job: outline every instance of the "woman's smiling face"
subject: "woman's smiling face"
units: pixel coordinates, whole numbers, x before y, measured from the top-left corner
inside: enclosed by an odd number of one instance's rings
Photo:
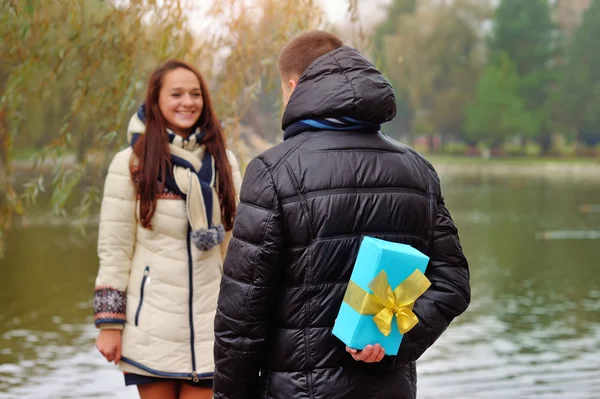
[[[176,133],[187,137],[192,131],[192,129],[200,117],[203,107],[203,100],[200,82],[193,72],[183,68],[178,68],[169,72],[164,76],[161,89],[159,95],[159,108],[169,127]]]

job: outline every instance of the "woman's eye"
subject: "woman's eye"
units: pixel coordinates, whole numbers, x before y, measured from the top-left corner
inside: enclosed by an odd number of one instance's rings
[[[173,96],[171,97],[177,97],[175,98],[180,97],[180,94],[176,93],[175,93],[171,95]]]

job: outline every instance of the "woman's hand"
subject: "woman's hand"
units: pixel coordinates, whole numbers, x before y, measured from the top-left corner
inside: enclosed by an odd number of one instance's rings
[[[378,344],[373,345],[368,345],[361,351],[352,348],[346,347],[346,351],[352,355],[353,359],[357,361],[361,361],[367,363],[376,363],[381,361],[385,354],[385,350]]]
[[[100,331],[99,335],[96,341],[96,346],[100,352],[106,359],[109,363],[113,361],[116,366],[121,359],[122,339],[122,331],[117,329],[106,329]]]

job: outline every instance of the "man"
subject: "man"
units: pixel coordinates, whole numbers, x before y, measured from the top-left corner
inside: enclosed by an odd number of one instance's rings
[[[416,397],[415,360],[437,340],[453,319],[465,311],[470,301],[469,272],[453,222],[441,196],[439,179],[432,166],[415,151],[388,138],[379,132],[380,125],[392,119],[396,113],[394,90],[372,64],[357,51],[346,46],[333,34],[317,31],[303,34],[292,40],[282,51],[279,62],[285,111],[283,117],[284,141],[255,158],[248,166],[243,182],[233,235],[225,261],[215,325],[215,398],[339,399],[356,398],[400,399]],[[398,356],[385,356],[378,345],[361,348],[347,348],[331,332],[349,280],[361,240],[365,235],[411,245],[431,257],[426,274],[433,285],[415,304],[414,311],[420,321],[404,338]]]

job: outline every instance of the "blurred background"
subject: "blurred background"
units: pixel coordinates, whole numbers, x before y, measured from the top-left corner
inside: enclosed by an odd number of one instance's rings
[[[280,89],[276,66],[279,49],[295,34],[316,27],[336,32],[349,44],[363,51],[392,83],[396,91],[399,115],[382,129],[388,135],[418,149],[430,159],[441,176],[444,195],[455,220],[471,267],[473,296],[471,307],[419,361],[418,398],[600,398],[600,279],[596,273],[599,264],[600,211],[600,0],[111,0],[0,0],[0,398],[138,398],[135,388],[124,388],[121,374],[95,351],[92,300],[97,264],[96,245],[99,202],[108,163],[115,152],[125,146],[126,123],[143,98],[148,72],[167,57],[179,57],[197,65],[210,83],[213,100],[232,147],[245,165],[251,158],[282,139]]]

